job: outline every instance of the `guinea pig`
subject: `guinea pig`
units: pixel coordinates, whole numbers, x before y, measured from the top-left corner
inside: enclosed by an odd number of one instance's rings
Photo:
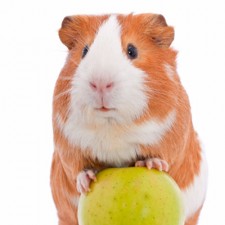
[[[61,41],[68,49],[68,57],[56,83],[53,101],[53,111],[54,151],[51,172],[51,185],[53,197],[57,210],[60,225],[77,225],[77,209],[80,193],[87,193],[91,182],[96,180],[96,173],[104,168],[113,167],[127,167],[132,166],[152,168],[167,172],[177,183],[181,189],[185,208],[186,225],[196,225],[206,195],[207,177],[207,163],[198,138],[193,126],[189,101],[176,70],[176,60],[177,52],[170,47],[174,37],[174,28],[167,25],[165,18],[159,14],[148,14],[131,14],[127,15],[117,14],[96,16],[92,15],[77,15],[64,18],[59,34]]]

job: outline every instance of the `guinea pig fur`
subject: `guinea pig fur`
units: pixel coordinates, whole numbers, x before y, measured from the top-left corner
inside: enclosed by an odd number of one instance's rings
[[[144,166],[166,171],[177,183],[181,189],[185,206],[186,225],[196,225],[205,198],[207,178],[207,167],[205,157],[193,127],[189,102],[187,95],[181,83],[176,70],[176,58],[177,52],[170,47],[174,37],[174,27],[168,26],[163,16],[155,14],[131,14],[127,15],[113,14],[96,16],[90,15],[81,15],[65,17],[59,32],[60,40],[68,47],[68,57],[56,83],[53,101],[53,125],[55,150],[53,156],[51,175],[51,185],[53,197],[58,213],[59,225],[77,225],[77,207],[80,193],[88,192],[90,183],[95,179],[96,172],[108,167]]]

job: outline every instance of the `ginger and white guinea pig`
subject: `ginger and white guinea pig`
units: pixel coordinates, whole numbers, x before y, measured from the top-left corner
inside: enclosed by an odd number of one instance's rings
[[[55,150],[53,156],[51,175],[51,187],[58,214],[60,225],[77,225],[77,207],[80,193],[88,192],[90,183],[94,180],[97,172],[108,167],[117,167],[140,166],[166,171],[177,183],[181,189],[185,206],[186,225],[196,225],[206,195],[207,169],[206,161],[192,123],[189,100],[176,71],[176,52],[170,46],[174,38],[174,27],[168,26],[163,16],[155,14],[132,14],[126,15],[114,14],[96,16],[90,15],[81,15],[66,17],[63,21],[59,34],[61,41],[68,47],[68,57],[56,83],[53,102],[53,125]]]

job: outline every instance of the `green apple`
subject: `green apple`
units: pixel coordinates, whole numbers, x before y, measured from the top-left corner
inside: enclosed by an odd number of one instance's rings
[[[86,195],[81,195],[78,208],[78,215],[79,225],[184,225],[184,209],[180,189],[172,178],[165,173],[153,169],[149,171],[147,168],[135,167],[128,168],[112,168],[104,170],[97,174],[97,182],[92,182],[91,187],[91,191]]]

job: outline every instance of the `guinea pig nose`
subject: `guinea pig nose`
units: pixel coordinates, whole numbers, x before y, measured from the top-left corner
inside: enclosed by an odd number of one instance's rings
[[[97,90],[97,84],[93,82],[89,82],[90,87],[94,90]]]
[[[107,84],[106,85],[106,90],[111,90],[113,88],[114,84],[115,83],[111,82]]]
[[[102,83],[98,82],[92,82],[94,81],[90,82],[89,83],[89,84],[92,90],[95,91],[102,92],[109,91],[113,88],[114,84],[113,82],[104,83],[100,82]]]

